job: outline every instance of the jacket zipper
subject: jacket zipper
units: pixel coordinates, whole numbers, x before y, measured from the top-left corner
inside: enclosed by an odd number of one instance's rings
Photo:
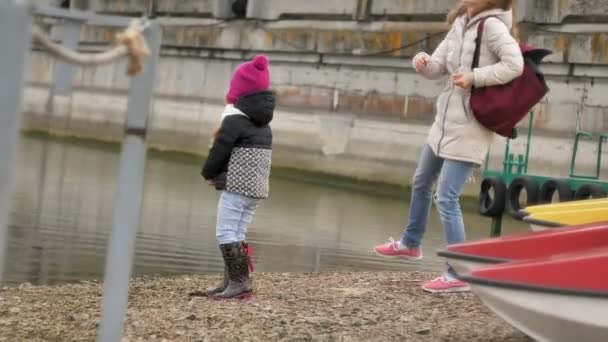
[[[445,124],[447,113],[447,109],[449,105],[449,102],[453,93],[454,88],[452,84],[450,87],[451,87],[450,93],[447,99],[446,104],[444,111],[444,116],[442,122],[442,131],[441,136],[438,142],[437,151],[437,155],[439,156],[441,148],[441,144],[444,138],[445,134]]]
[[[450,85],[451,88],[450,93],[447,99],[446,105],[444,111],[444,116],[442,122],[442,131],[441,136],[438,142],[437,151],[437,155],[439,156],[441,148],[441,144],[445,136],[445,125],[447,114],[447,112],[451,98],[453,94],[455,86],[452,82]],[[461,49],[459,55],[459,59],[458,68],[462,67],[461,66],[462,60],[462,52],[463,54],[462,45],[464,44],[464,40],[466,33],[467,27],[470,23],[466,23],[463,27],[461,43]],[[466,106],[464,106],[465,115],[467,115],[466,111]]]

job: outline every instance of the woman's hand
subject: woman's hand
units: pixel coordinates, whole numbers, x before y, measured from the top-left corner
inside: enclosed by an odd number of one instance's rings
[[[453,84],[464,89],[469,89],[473,84],[474,78],[474,74],[471,72],[467,72],[465,73],[461,72],[457,72],[452,75]]]
[[[426,53],[422,53],[417,57],[415,68],[417,72],[421,72],[427,65],[431,57],[427,54]]]

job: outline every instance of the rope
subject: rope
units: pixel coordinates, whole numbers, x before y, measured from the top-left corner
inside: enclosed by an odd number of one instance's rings
[[[429,35],[423,38],[410,43],[405,44],[398,47],[386,50],[374,51],[367,53],[362,53],[358,54],[354,53],[351,55],[359,57],[369,57],[387,55],[413,47],[419,44],[438,36],[444,35],[448,32],[444,31],[440,31]],[[322,54],[321,52],[294,44],[284,39],[278,34],[258,24],[256,27],[261,30],[270,35],[275,39],[297,51],[315,54]]]
[[[64,62],[84,66],[97,66],[111,63],[128,56],[127,75],[133,76],[142,71],[144,61],[150,52],[146,41],[142,34],[149,24],[138,20],[133,20],[127,29],[116,36],[116,42],[118,45],[107,51],[94,54],[84,54],[69,50],[53,41],[46,33],[36,25],[33,26],[33,40],[43,46],[50,54]]]
[[[444,35],[448,32],[444,31],[440,31],[429,35],[423,38],[407,44],[402,45],[396,48],[363,54],[357,55],[360,56],[365,57],[378,56],[392,54],[396,52],[404,50],[415,46],[426,41],[438,36]]]

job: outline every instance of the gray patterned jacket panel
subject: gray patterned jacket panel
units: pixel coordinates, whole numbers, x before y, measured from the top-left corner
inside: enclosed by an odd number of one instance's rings
[[[235,193],[254,198],[267,198],[269,191],[269,180],[271,169],[272,150],[268,149],[256,148],[244,148],[238,147],[233,149],[228,168],[226,183],[226,190]]]

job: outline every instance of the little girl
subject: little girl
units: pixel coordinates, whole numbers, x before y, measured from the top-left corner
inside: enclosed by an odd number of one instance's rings
[[[270,90],[269,63],[266,56],[258,55],[251,61],[241,64],[236,70],[231,81],[229,90],[226,96],[226,105],[219,130],[214,135],[214,140],[201,175],[221,192],[218,208],[216,234],[219,245],[224,261],[224,280],[219,286],[207,290],[205,295],[214,299],[245,298],[251,295],[252,287],[249,277],[249,267],[250,263],[248,247],[245,241],[248,227],[261,200],[268,197],[271,162],[272,132],[269,124],[272,119],[275,106],[275,95]]]

